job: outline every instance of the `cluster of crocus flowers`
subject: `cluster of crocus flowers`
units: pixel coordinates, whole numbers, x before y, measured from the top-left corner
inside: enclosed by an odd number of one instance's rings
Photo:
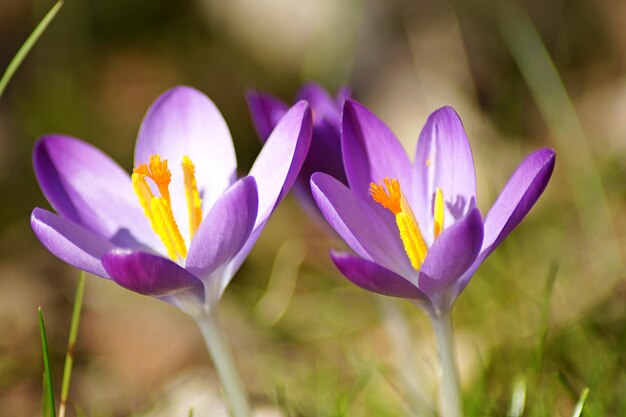
[[[45,136],[36,143],[33,156],[35,172],[43,193],[57,214],[37,207],[31,215],[31,225],[38,238],[49,251],[69,264],[103,278],[111,279],[125,288],[175,304],[197,320],[203,332],[235,414],[240,417],[250,415],[236,374],[214,323],[216,304],[231,279],[252,248],[270,215],[294,182],[308,151],[312,128],[311,112],[307,103],[302,101],[286,111],[273,130],[247,176],[237,180],[237,166],[232,140],[225,121],[211,100],[200,92],[189,87],[176,87],[162,94],[149,109],[139,131],[132,174],[122,168],[98,149],[78,139],[60,135]]]
[[[124,170],[101,151],[78,139],[59,135],[45,136],[37,142],[34,152],[35,173],[44,194],[57,214],[37,207],[30,218],[34,232],[47,249],[68,264],[113,281],[130,290],[173,303],[196,319],[203,333],[233,411],[236,417],[251,415],[241,384],[217,325],[215,305],[252,247],[274,209],[294,183],[304,204],[313,204],[356,254],[331,251],[331,257],[340,272],[355,284],[372,292],[412,300],[431,316],[438,342],[443,372],[443,409],[445,417],[460,417],[459,387],[453,355],[450,309],[479,266],[525,217],[545,189],[554,169],[555,152],[546,148],[533,152],[519,165],[484,219],[476,204],[476,184],[473,157],[463,125],[455,111],[446,106],[431,114],[419,137],[413,163],[389,128],[343,89],[335,100],[316,84],[308,84],[297,94],[300,101],[291,108],[272,96],[255,91],[247,95],[251,114],[264,146],[248,176],[237,179],[235,154],[228,128],[217,108],[205,95],[189,87],[178,87],[165,92],[149,109],[139,130],[132,173]]]

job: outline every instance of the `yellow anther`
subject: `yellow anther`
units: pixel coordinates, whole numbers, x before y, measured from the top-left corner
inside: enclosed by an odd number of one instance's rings
[[[400,232],[400,236],[404,246],[405,251],[409,258],[412,266],[418,271],[427,255],[428,249],[419,229],[418,225],[414,218],[407,213],[401,212],[396,215],[396,223]]]
[[[143,175],[141,176],[150,178],[156,185],[162,197],[166,199],[170,203],[171,203],[169,191],[169,186],[171,179],[171,173],[168,167],[168,160],[161,160],[160,155],[156,154],[149,156],[149,164],[140,164],[137,168],[133,169],[133,173]]]
[[[443,230],[444,226],[444,202],[442,190],[438,186],[436,189],[434,205],[434,237],[435,239],[440,235]]]
[[[391,178],[385,178],[382,182],[370,184],[370,194],[375,201],[392,212],[395,216],[396,222],[405,251],[413,267],[417,270],[421,267],[428,251],[428,248],[424,240],[414,215],[402,191],[398,180]]]
[[[155,232],[164,244],[170,257],[175,260],[178,258],[183,259],[187,256],[187,249],[183,238],[175,221],[171,207],[168,201],[163,197],[153,197],[150,202],[150,207],[153,220],[153,227]]]
[[[192,239],[197,231],[202,220],[201,200],[197,186],[195,175],[195,166],[187,155],[183,157],[182,165],[184,176],[184,183],[188,209],[189,221],[190,239]]]
[[[140,204],[144,210],[144,214],[150,221],[152,225],[153,221],[151,212],[150,203],[151,200],[154,196],[147,183],[144,175],[138,173],[134,173],[131,175],[133,188],[135,192],[138,197]]]

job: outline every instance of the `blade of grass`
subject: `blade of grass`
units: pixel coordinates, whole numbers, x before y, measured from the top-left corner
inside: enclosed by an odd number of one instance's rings
[[[82,308],[86,273],[81,270],[76,292],[74,302],[66,355],[62,382],[60,402],[58,417],[64,417],[65,415],[69,390],[74,358],[74,349],[77,336]]]
[[[545,287],[543,300],[542,300],[540,321],[539,338],[536,351],[536,371],[539,379],[541,379],[543,366],[543,362],[545,354],[545,348],[550,322],[550,316],[552,295],[554,291],[554,286],[559,270],[559,263],[556,259],[552,263],[548,271]]]
[[[508,417],[521,417],[524,411],[525,406],[526,394],[526,381],[523,376],[519,376],[514,382],[513,389],[510,406],[508,414]]]
[[[4,73],[0,79],[0,99],[8,83],[27,55],[48,26],[54,18],[63,5],[63,0],[58,0],[40,22],[22,45],[7,67]]]
[[[585,387],[582,392],[575,408],[573,412],[572,417],[580,417],[582,414],[584,407],[586,403],[589,392],[589,388]]]
[[[45,388],[44,396],[47,397],[48,411],[48,417],[56,417],[56,413],[54,399],[54,395],[52,381],[52,375],[50,365],[48,346],[42,310],[40,306],[38,309],[39,317],[39,322],[41,338],[44,367],[44,390]]]
[[[604,267],[608,265],[616,270],[621,267],[622,259],[610,209],[602,182],[585,134],[573,104],[554,64],[542,40],[529,16],[519,2],[509,1],[499,2],[498,21],[502,35],[539,109],[564,164],[571,191],[587,243],[591,247],[600,248],[592,259],[596,267]]]

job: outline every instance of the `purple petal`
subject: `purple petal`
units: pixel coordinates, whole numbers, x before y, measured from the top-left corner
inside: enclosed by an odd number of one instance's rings
[[[443,231],[431,247],[420,270],[419,281],[419,287],[430,299],[436,306],[451,305],[454,299],[446,299],[446,290],[459,279],[472,264],[480,253],[480,249],[483,242],[483,221],[479,209],[473,208],[465,217]]]
[[[253,247],[269,217],[274,209],[287,193],[295,181],[310,146],[312,127],[312,121],[310,109],[306,102],[301,101],[289,109],[280,121],[270,136],[257,158],[249,174],[256,180],[259,200],[257,218],[253,230],[244,246],[228,265],[223,268],[222,275],[222,291],[239,268]]]
[[[314,125],[317,125],[319,122],[324,121],[329,124],[331,128],[337,132],[339,131],[340,123],[339,115],[340,111],[336,101],[328,94],[326,90],[319,85],[311,82],[304,85],[298,92],[296,96],[296,100],[304,100],[308,102],[312,110],[313,120]]]
[[[31,226],[36,236],[46,248],[54,255],[65,262],[75,267],[104,278],[109,278],[108,274],[101,264],[100,258],[115,246],[97,234],[83,227],[43,209],[35,208],[31,215]]]
[[[390,222],[385,221],[370,205],[348,187],[326,174],[316,172],[311,179],[311,190],[321,212],[331,226],[357,254],[366,259],[374,261],[399,274],[404,276],[415,272],[411,266],[401,243],[398,230],[389,226]],[[389,211],[386,215],[393,217]]]
[[[390,296],[424,301],[427,300],[426,296],[415,286],[406,279],[399,275],[371,261],[348,254],[331,251],[331,257],[334,263],[340,272],[356,285],[369,291],[375,292],[379,294]]]
[[[427,231],[426,236],[432,236],[433,212],[433,204],[436,188],[441,188],[445,203],[445,213],[444,224],[450,225],[462,217],[469,211],[472,198],[476,199],[476,182],[472,152],[460,118],[451,107],[443,107],[430,115],[419,137],[414,165],[414,196],[415,206],[422,208],[415,213],[420,224]]]
[[[106,155],[96,148],[78,139],[59,135],[44,136],[35,144],[33,155],[35,173],[44,194],[52,206],[61,216],[98,234],[120,246],[133,247],[141,246],[140,242],[155,248],[162,248],[161,244],[152,231],[149,224],[142,211],[131,184],[130,175]]]
[[[353,100],[346,100],[343,111],[342,134],[342,146],[344,165],[350,188],[359,195],[369,199],[369,186],[371,182],[377,182],[387,177],[398,179],[404,192],[409,196],[412,192],[411,163],[405,151],[391,130],[379,119],[362,105]]]
[[[336,101],[339,109],[343,109],[346,100],[350,98],[351,98],[352,92],[351,88],[347,86],[342,86],[344,87],[341,87],[337,94]]]
[[[151,155],[158,154],[167,161],[172,175],[170,187],[174,216],[180,222],[187,217],[187,205],[181,164],[184,156],[188,156],[195,165],[195,174],[199,191],[203,201],[202,208],[205,215],[226,188],[231,185],[236,176],[237,163],[232,141],[227,125],[217,107],[206,95],[190,87],[183,86],[170,89],[161,95],[152,105],[147,112],[140,128],[135,148],[135,166],[148,162]]]
[[[535,151],[531,154],[520,164],[507,183],[487,215],[485,223],[485,240],[482,250],[490,253],[521,221],[531,209],[545,189],[553,173],[555,162],[555,152],[551,149],[546,148]]]
[[[455,297],[462,292],[479,266],[495,249],[521,221],[531,209],[545,189],[553,172],[555,164],[555,151],[546,147],[532,153],[520,164],[507,183],[486,217],[484,225],[485,235],[480,254],[474,263],[463,275],[454,288]]]
[[[301,101],[292,107],[280,121],[266,142],[251,169],[249,175],[254,177],[257,183],[259,199],[258,214],[255,225],[255,229],[265,223],[276,206],[291,188],[302,166],[310,146],[312,129],[312,122],[310,109],[306,102]]]
[[[253,89],[246,94],[246,99],[253,123],[261,142],[265,142],[280,119],[284,115],[288,109],[288,105],[282,101],[268,94]]]
[[[121,286],[138,293],[158,297],[170,296],[182,291],[192,291],[201,296],[203,292],[202,282],[195,276],[174,262],[159,256],[145,252],[125,249],[114,249],[105,254],[102,258],[102,264],[113,280]]]
[[[254,177],[244,177],[228,189],[224,193],[217,201],[203,221],[190,246],[185,267],[199,277],[204,278],[228,261],[240,250],[249,237],[254,225],[257,216],[258,198],[256,183]]]

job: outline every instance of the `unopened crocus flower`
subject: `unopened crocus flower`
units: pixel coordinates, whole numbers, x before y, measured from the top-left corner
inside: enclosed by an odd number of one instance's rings
[[[202,93],[190,87],[176,87],[162,94],[149,109],[141,125],[136,144],[133,170],[129,173],[95,147],[78,139],[60,135],[45,136],[36,143],[33,156],[35,172],[43,193],[57,214],[37,207],[32,213],[31,225],[38,238],[49,251],[67,263],[98,276],[109,279],[128,289],[173,303],[194,317],[200,326],[233,410],[238,417],[248,416],[250,412],[231,358],[221,339],[216,317],[216,305],[229,282],[253,246],[270,215],[294,182],[308,150],[312,127],[311,114],[307,103],[301,101],[285,112],[262,149],[248,176],[237,179],[236,157],[228,127],[214,103]]]
[[[444,378],[444,416],[460,416],[458,388],[451,345],[450,309],[479,266],[524,218],[546,187],[554,168],[555,154],[552,149],[540,149],[532,153],[519,165],[484,219],[476,205],[476,184],[473,157],[462,123],[452,107],[444,107],[430,115],[420,135],[413,163],[389,128],[363,105],[348,99],[343,110],[342,129],[342,150],[348,186],[327,174],[317,173],[312,176],[311,185],[314,198],[327,221],[356,254],[331,252],[332,261],[346,277],[360,287],[384,295],[409,299],[422,307],[432,319],[439,344]]]
[[[322,172],[330,175],[343,183],[347,184],[341,153],[340,133],[341,117],[341,110],[346,99],[350,94],[349,89],[345,87],[339,90],[336,98],[331,97],[320,85],[311,82],[303,86],[296,94],[296,100],[306,100],[311,107],[313,118],[313,131],[310,149],[294,187],[294,192],[307,210],[312,208],[316,211],[316,206],[311,194],[309,181],[312,174],[316,172]],[[253,123],[262,142],[266,141],[274,127],[289,107],[285,102],[269,94],[254,89],[247,94],[247,100]]]

